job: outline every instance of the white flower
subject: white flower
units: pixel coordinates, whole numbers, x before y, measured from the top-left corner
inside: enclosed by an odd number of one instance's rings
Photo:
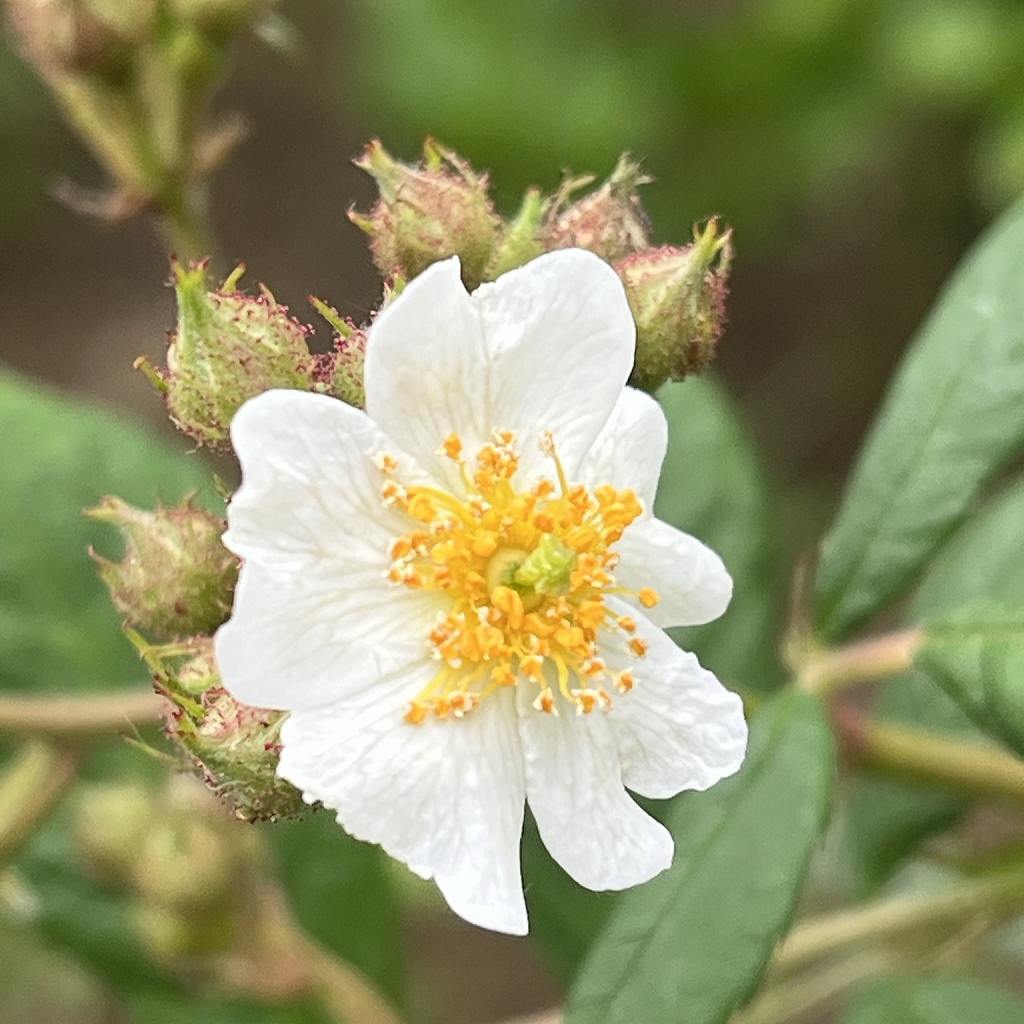
[[[661,631],[669,626],[705,623],[725,611],[732,583],[718,556],[696,540],[653,518],[650,511],[667,442],[666,420],[654,399],[624,386],[632,365],[635,330],[622,286],[610,267],[582,250],[547,254],[467,295],[455,259],[432,265],[381,313],[369,333],[365,414],[328,396],[275,390],[246,402],[231,425],[244,480],[230,507],[226,545],[244,559],[232,618],[217,634],[216,656],[226,685],[241,702],[292,712],[283,727],[279,774],[329,808],[352,836],[376,843],[424,878],[434,878],[453,910],[478,925],[519,935],[528,930],[518,854],[526,800],[550,853],[578,883],[596,890],[621,889],[648,880],[671,864],[671,835],[625,792],[658,798],[707,787],[738,769],[745,751],[746,729],[740,701]]]

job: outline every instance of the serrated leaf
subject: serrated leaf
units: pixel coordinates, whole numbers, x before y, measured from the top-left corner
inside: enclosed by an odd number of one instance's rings
[[[777,942],[790,921],[809,859],[826,821],[833,769],[832,735],[818,703],[806,695],[791,691],[770,700],[754,718],[748,759],[738,775],[703,794],[690,794],[674,803],[668,822],[677,842],[674,866],[661,877],[624,895],[583,966],[570,998],[565,1024],[658,1024],[681,1019],[690,1024],[723,1024],[751,995]]]
[[[919,334],[913,341],[858,462],[835,523],[822,546],[817,581],[817,624],[828,641],[846,636],[910,586],[928,558],[964,518],[984,485],[1024,446],[1024,296],[1020,268],[1024,263],[1024,206],[1013,207],[981,239],[955,273]]]
[[[87,554],[90,544],[113,553],[119,544],[113,527],[84,518],[81,511],[111,492],[137,504],[172,503],[195,490],[216,508],[206,465],[120,416],[0,371],[0,536],[6,539],[0,546],[0,688],[22,690],[55,690],[71,694],[77,690],[111,688],[145,678],[137,658],[122,634],[119,620]]]
[[[1024,520],[1024,482],[1012,485],[988,505],[951,540],[934,561],[907,611],[908,622],[920,621],[952,611],[963,602],[994,601],[1024,604],[1024,552],[1019,547],[1020,525]],[[967,807],[963,798],[942,791],[880,778],[857,778],[848,786],[850,833],[855,846],[857,884],[862,893],[873,888],[926,837],[952,825]],[[885,721],[975,739],[981,738],[971,720],[949,697],[921,672],[912,672],[879,684],[874,714]]]
[[[954,613],[926,621],[923,627],[923,641],[915,656],[915,664],[940,686],[979,727],[1019,755],[1024,756],[1024,604],[1015,606],[987,603],[970,605]]]
[[[695,651],[710,668],[735,684],[762,690],[779,685],[782,677],[777,658],[778,591],[772,552],[776,550],[771,499],[761,466],[748,433],[726,393],[712,378],[705,377],[665,385],[657,394],[669,424],[669,447],[655,505],[656,516],[704,541],[720,554],[734,579],[735,591],[730,607],[722,618],[704,627],[670,631],[681,647]]]
[[[1011,993],[988,983],[964,977],[888,978],[872,984],[853,997],[841,1024],[1019,1024],[1024,1018],[1024,1002]]]

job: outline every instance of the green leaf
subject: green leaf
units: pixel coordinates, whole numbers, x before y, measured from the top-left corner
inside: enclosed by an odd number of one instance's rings
[[[777,598],[772,555],[774,548],[768,489],[749,437],[725,391],[712,378],[704,377],[666,385],[657,393],[669,425],[669,447],[655,505],[657,516],[709,544],[722,556],[735,581],[735,595],[724,618],[704,627],[669,631],[680,646],[693,651],[723,679],[757,689],[770,689],[781,680],[775,641]],[[523,846],[523,865],[532,936],[549,967],[562,981],[569,981],[615,905],[619,894],[590,892],[573,882],[547,853],[532,822],[527,824]]]
[[[924,625],[924,639],[915,656],[915,664],[940,686],[979,727],[1020,755],[1024,757],[1024,604],[1013,606],[988,603],[969,606],[951,614],[929,620]]]
[[[285,821],[262,827],[273,849],[276,865],[275,873],[289,898],[289,903],[300,924],[327,949],[356,966],[378,987],[397,1001],[401,1000],[403,968],[399,907],[386,856],[375,846],[350,838],[327,811],[310,813],[301,821]]]
[[[737,685],[763,690],[779,685],[782,677],[777,657],[777,611],[779,604],[773,553],[777,548],[769,491],[752,442],[732,402],[715,380],[705,377],[665,385],[657,394],[669,424],[669,448],[654,508],[657,517],[701,539],[720,554],[734,579],[735,591],[730,607],[720,621],[698,628],[671,630],[672,635],[683,648],[694,650],[713,671]]]
[[[923,621],[955,610],[961,603],[995,601],[1018,605],[1024,604],[1024,554],[1019,545],[1020,525],[1024,520],[1024,482],[1015,483],[990,503],[952,539],[933,562],[908,610],[908,621]],[[854,867],[858,887],[863,893],[875,887],[920,841],[954,823],[967,806],[963,798],[938,790],[877,778],[856,778],[848,787],[848,813],[856,863]],[[980,739],[970,718],[922,672],[912,672],[879,685],[875,711],[880,719],[917,728]]]
[[[873,984],[855,996],[842,1020],[842,1024],[1019,1024],[1024,1018],[1024,1002],[1009,992],[988,983],[964,977],[935,977],[886,979]]]
[[[570,997],[566,1024],[661,1024],[674,1019],[693,1024],[721,1024],[752,995],[775,944],[789,925],[808,862],[826,821],[833,770],[832,735],[818,703],[806,695],[790,691],[767,702],[753,722],[749,757],[738,775],[705,793],[688,795],[674,804],[668,821],[676,840],[675,866],[659,878],[624,895],[581,970]]]
[[[87,554],[90,544],[110,553],[118,550],[113,528],[82,517],[81,511],[109,492],[141,505],[175,501],[194,490],[214,503],[208,470],[198,457],[190,457],[122,417],[0,371],[0,535],[8,540],[0,546],[0,688],[70,692],[84,689],[111,688],[144,678],[137,657],[121,633],[120,622]]]
[[[1024,294],[1019,271],[1024,261],[1024,204],[1012,208],[978,243],[956,273],[909,350],[859,460],[835,524],[823,543],[817,578],[818,626],[825,639],[834,640],[850,633],[909,586],[926,561],[967,514],[983,486],[1024,446]]]

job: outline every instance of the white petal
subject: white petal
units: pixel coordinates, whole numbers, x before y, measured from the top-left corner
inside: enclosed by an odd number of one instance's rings
[[[611,415],[584,460],[578,479],[590,488],[610,483],[620,489],[632,488],[642,500],[648,512],[652,509],[662,465],[666,454],[668,438],[667,420],[659,404],[646,393],[627,387],[620,395]]]
[[[527,797],[543,841],[555,860],[580,884],[593,890],[618,890],[647,881],[671,865],[674,844],[668,831],[634,802],[623,787],[617,749],[607,716],[599,711],[581,717],[563,700],[557,716],[536,711],[531,705],[531,687],[519,683],[520,734],[525,762]]]
[[[616,584],[636,592],[645,587],[653,588],[661,598],[654,607],[641,609],[651,621],[663,628],[707,623],[721,616],[729,604],[732,594],[732,580],[719,556],[697,539],[655,518],[644,518],[630,525],[615,548],[621,559],[615,570]],[[630,598],[631,603],[640,608],[635,598]]]
[[[241,557],[273,568],[303,570],[339,560],[350,566],[386,568],[389,543],[410,528],[408,520],[383,506],[380,491],[384,478],[372,458],[385,449],[400,456],[399,476],[403,484],[426,479],[363,412],[327,396],[287,390],[271,390],[250,400],[241,407],[231,423],[232,443],[242,467],[242,484],[230,503],[224,544]]]
[[[367,408],[370,416],[436,476],[455,488],[458,482],[449,462],[432,453],[450,431],[459,434],[470,453],[487,441],[495,428],[518,433],[523,482],[552,469],[537,447],[542,432],[551,430],[566,471],[572,476],[608,418],[632,367],[636,332],[622,285],[612,268],[591,254],[578,249],[548,253],[468,295],[463,291],[455,260],[434,265],[414,280],[378,318],[369,334],[366,370]]]
[[[243,484],[230,504],[225,544],[244,559],[231,619],[217,632],[216,654],[225,685],[239,699],[258,707],[291,708],[323,704],[426,655],[426,634],[437,606],[435,596],[386,581],[389,543],[410,527],[406,519],[383,507],[378,492],[383,479],[370,456],[391,445],[365,415],[335,399],[292,391],[270,391],[244,404],[232,423],[232,439],[242,464]],[[407,478],[423,476],[410,464],[401,466]]]
[[[640,617],[637,634],[650,644],[645,657],[637,658],[628,651],[622,632],[608,630],[601,638],[601,654],[612,671],[631,669],[636,682],[632,691],[618,696],[607,718],[617,744],[625,786],[644,796],[664,799],[684,790],[704,790],[739,769],[746,752],[747,730],[741,698],[724,688],[714,675],[702,667],[695,656],[678,648],[662,630]],[[612,600],[608,605],[616,612],[626,611],[625,607]]]
[[[336,811],[339,823],[356,838],[375,843],[424,878],[434,878],[453,910],[474,924],[513,934],[526,934],[527,920],[520,873],[519,847],[524,811],[524,786],[513,696],[509,691],[496,692],[462,720],[428,720],[416,726],[403,722],[405,705],[431,676],[407,672],[323,711],[301,711],[290,716],[283,726],[279,774],[302,790],[305,795]]]
[[[429,653],[426,637],[438,606],[435,595],[382,582],[380,571],[353,571],[340,564],[333,573],[328,566],[316,572],[274,571],[253,562],[244,563],[236,589],[232,616],[215,635],[216,661],[225,686],[240,701],[258,707],[284,709],[315,707],[334,701],[406,666],[425,661]]]
[[[455,257],[434,264],[418,276],[377,317],[368,334],[365,371],[367,414],[441,482],[454,490],[462,489],[456,469],[435,453],[449,433],[457,433],[471,452],[488,439],[494,425],[489,418],[490,364],[481,319],[461,281],[459,260]]]

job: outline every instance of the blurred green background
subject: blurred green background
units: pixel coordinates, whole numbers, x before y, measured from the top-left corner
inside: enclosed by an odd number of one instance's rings
[[[945,276],[979,230],[1024,187],[1024,6],[1014,0],[717,0],[521,0],[514,4],[445,0],[286,0],[281,9],[297,29],[290,58],[253,38],[243,44],[217,106],[245,112],[251,135],[213,183],[213,215],[226,256],[241,258],[306,320],[305,294],[320,294],[357,319],[376,305],[378,282],[359,232],[344,219],[349,203],[370,204],[373,185],[347,162],[368,138],[379,135],[397,155],[413,158],[425,133],[434,134],[491,175],[502,211],[511,213],[527,184],[554,188],[564,168],[606,174],[624,148],[639,156],[657,180],[645,193],[658,241],[684,241],[694,220],[717,212],[735,227],[738,256],[718,369],[746,416],[783,500],[783,544],[794,554],[813,544],[892,368]],[[158,358],[174,314],[165,258],[145,223],[101,224],[66,210],[52,196],[62,179],[98,188],[103,178],[63,122],[43,86],[5,43],[0,50],[0,361],[166,427],[162,407],[130,363],[141,352]],[[438,978],[442,964],[463,956],[485,973],[488,951],[501,951],[501,970],[440,997],[451,1021],[484,1021],[547,1004],[556,989],[521,946],[447,923],[441,944],[428,923],[407,938],[420,978]],[[112,1020],[88,978],[0,931],[0,1005],[4,1022]]]

